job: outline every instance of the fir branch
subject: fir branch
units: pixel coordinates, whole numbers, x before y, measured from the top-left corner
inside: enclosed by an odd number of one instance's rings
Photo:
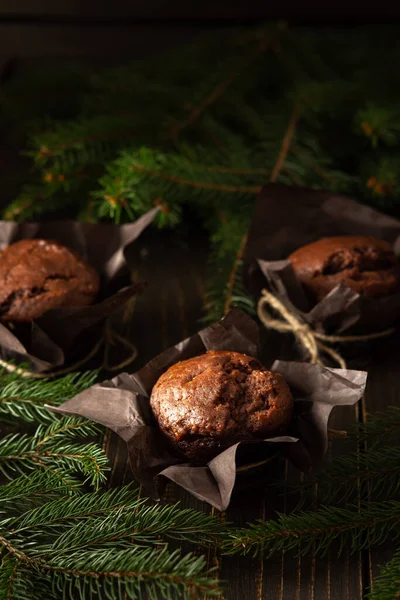
[[[139,165],[132,165],[132,170],[149,175],[155,178],[163,179],[163,180],[194,188],[198,188],[204,190],[214,190],[219,192],[223,192],[243,194],[257,194],[261,190],[260,186],[239,186],[220,183],[214,183],[203,181],[199,181],[187,180],[183,178],[158,172]],[[234,173],[234,170],[227,171],[223,171],[216,169],[213,170],[216,172]]]
[[[125,118],[121,116],[109,116],[98,116],[55,125],[51,130],[37,135],[32,138],[32,146],[31,155],[37,165],[43,168],[49,163],[63,173],[80,170],[89,164],[100,164],[113,154],[117,148],[125,144],[130,136],[137,136],[138,117],[131,115]]]
[[[54,196],[54,190],[51,190],[43,184],[36,184],[23,185],[18,195],[5,209],[2,217],[6,220],[14,220],[19,221],[32,219],[46,212],[53,210],[54,206],[59,206],[62,200]]]
[[[35,183],[23,186],[18,195],[6,208],[3,213],[4,220],[13,220],[20,221],[36,219],[45,213],[50,214],[60,210],[64,211],[69,208],[70,213],[77,209],[82,204],[82,198],[88,194],[95,182],[97,177],[100,173],[96,171],[90,174],[90,172],[85,173],[81,172],[66,177],[62,174],[58,174],[55,172],[48,171],[44,174],[42,183]]]
[[[400,486],[400,448],[391,447],[372,447],[363,452],[353,452],[336,458],[330,463],[326,464],[323,471],[312,480],[293,488],[293,490],[301,493],[298,508],[303,507],[310,498],[306,492],[313,490],[314,486],[318,483],[318,497],[321,504],[333,504],[345,500],[353,499],[358,496],[363,497],[371,496],[374,501],[394,497]]]
[[[338,541],[338,555],[346,548],[353,553],[376,546],[384,542],[391,535],[395,540],[400,534],[400,502],[392,501],[384,501],[375,503],[363,503],[359,507],[351,505],[347,508],[341,508],[326,506],[320,508],[314,512],[306,512],[302,511],[287,515],[278,513],[276,520],[265,521],[259,520],[248,527],[230,531],[228,535],[230,539],[224,543],[224,549],[227,554],[244,553],[252,552],[256,554],[264,551],[268,557],[277,552],[297,551],[301,556],[312,550],[314,554],[324,556],[333,542]]]
[[[50,556],[98,547],[105,548],[111,546],[121,548],[147,544],[164,544],[165,538],[204,544],[217,540],[223,536],[226,526],[221,524],[219,520],[199,512],[174,506],[146,505],[145,500],[139,498],[138,493],[130,488],[99,493],[87,494],[73,498],[60,498],[16,517],[4,520],[3,525],[6,531],[3,535],[7,541],[22,550],[28,547],[30,555],[43,555]]]
[[[226,524],[221,525],[218,519],[190,509],[182,509],[177,506],[146,506],[138,500],[136,506],[132,506],[132,510],[123,506],[105,518],[95,517],[84,521],[70,528],[49,548],[44,551],[48,554],[65,552],[99,546],[105,547],[109,545],[113,546],[117,543],[119,547],[147,544],[162,544],[160,537],[200,544],[215,542],[225,530]]]
[[[29,509],[32,502],[48,502],[53,498],[66,494],[71,494],[71,486],[66,484],[60,477],[48,472],[36,471],[29,475],[23,475],[0,487],[0,510],[8,509],[6,510],[14,509],[18,506],[22,506],[25,512]],[[76,485],[76,491],[79,491],[80,485]]]
[[[92,485],[97,485],[105,480],[105,472],[108,468],[108,460],[103,450],[96,443],[82,444],[69,443],[70,439],[94,435],[99,431],[98,426],[91,422],[73,418],[64,418],[56,421],[48,427],[40,426],[33,437],[25,434],[11,434],[3,438],[0,442],[0,470],[6,478],[12,478],[15,473],[23,474],[27,471],[31,471],[39,467],[61,477],[64,482],[76,487],[76,480],[70,473],[82,473]]]
[[[66,439],[85,438],[98,435],[102,427],[92,421],[77,417],[60,417],[47,426],[39,426],[36,431],[34,437],[35,447],[45,447],[56,442],[57,442],[60,437],[63,441]]]
[[[241,263],[243,255],[247,242],[247,233],[242,239],[238,250],[236,254],[232,270],[229,276],[226,295],[225,299],[224,310],[224,316],[228,313],[231,307],[233,298],[234,287],[237,279],[237,275],[239,267]]]
[[[400,407],[394,406],[390,406],[383,412],[377,413],[373,415],[366,414],[366,420],[363,424],[358,426],[353,432],[350,432],[351,437],[353,438],[361,444],[372,439],[380,439],[380,436],[384,436],[386,440],[400,434]]]
[[[251,64],[259,55],[272,47],[278,40],[281,27],[280,25],[277,30],[273,31],[270,39],[259,38],[256,46],[247,58],[240,60],[240,64],[235,66],[231,72],[208,93],[198,105],[193,108],[193,109],[185,119],[173,127],[170,133],[170,138],[175,139],[188,126],[196,122],[204,111],[208,109],[225,93],[228,88]]]
[[[28,598],[34,600],[41,600],[44,598],[54,598],[53,594],[48,595],[48,589],[44,588],[39,577],[35,577],[35,574],[27,570],[21,560],[14,558],[9,555],[3,557],[0,569],[0,600],[27,600]]]
[[[151,598],[151,599],[180,597],[184,599],[203,598],[205,594],[216,597],[220,592],[217,580],[213,578],[213,569],[206,571],[204,557],[196,557],[191,554],[181,556],[179,550],[171,553],[166,549],[162,550],[144,549],[146,550],[94,551],[88,555],[79,553],[53,560],[45,565],[41,565],[42,569],[50,573],[53,581],[53,588],[65,597],[71,587],[77,593],[83,594],[87,584],[90,584],[91,593],[109,599],[120,598],[123,593],[131,599]]]
[[[222,156],[220,164],[215,162],[215,152],[211,153],[207,148],[193,147],[182,147],[181,153],[173,152],[168,153],[156,151],[145,147],[124,152],[121,157],[109,166],[107,175],[101,179],[102,189],[92,193],[98,202],[98,214],[102,217],[110,217],[118,222],[125,213],[131,218],[144,212],[158,203],[163,207],[158,216],[158,225],[175,226],[180,220],[181,206],[186,203],[197,204],[203,212],[208,207],[226,202],[232,203],[233,193],[243,202],[259,191],[261,185],[254,185],[255,181],[262,181],[263,175],[258,173],[254,168],[245,174],[237,172],[239,165],[233,165]],[[247,156],[243,164],[244,171],[248,168]]]
[[[123,488],[89,493],[71,498],[61,498],[48,502],[44,505],[29,511],[22,515],[13,518],[9,523],[14,533],[20,533],[25,530],[33,530],[45,527],[47,533],[55,530],[59,531],[56,527],[68,528],[75,522],[92,517],[106,516],[123,507],[128,511],[137,509],[143,502],[139,500],[138,491],[131,486],[127,486]]]
[[[66,598],[71,598],[77,594],[83,599],[89,589],[91,596],[112,599],[119,599],[125,594],[131,598],[170,598],[177,595],[185,599],[203,597],[205,593],[215,596],[219,594],[218,582],[213,576],[213,569],[205,570],[206,562],[204,556],[196,557],[191,554],[182,556],[179,551],[169,552],[167,548],[161,549],[128,549],[122,550],[106,549],[74,553],[48,558],[34,558],[16,548],[0,536],[0,543],[12,558],[8,558],[1,576],[3,580],[8,576],[8,581],[20,564],[30,573],[39,574],[44,582],[48,583],[53,594]]]
[[[229,211],[225,211],[218,228],[211,237],[212,249],[209,261],[209,284],[205,300],[206,322],[214,322],[219,320],[224,313],[228,282],[226,277],[230,270],[233,261],[238,254],[237,245],[248,228],[248,218],[239,211],[234,215]],[[244,288],[242,277],[242,264],[240,260],[234,275],[234,279],[231,294],[231,306],[238,306],[250,314],[255,314],[254,302]]]
[[[372,588],[367,597],[371,600],[397,600],[399,596],[400,584],[400,551],[397,551],[389,562],[383,567],[373,583]]]
[[[296,104],[291,115],[285,132],[282,141],[278,156],[272,169],[269,181],[276,182],[284,166],[294,135],[300,115],[300,106]],[[247,231],[241,238],[227,279],[227,285],[224,294],[223,314],[220,317],[227,314],[232,306],[233,297],[235,290],[235,284],[237,280],[237,274],[242,261],[247,242]]]
[[[301,113],[299,104],[296,104],[291,115],[288,125],[283,138],[281,148],[275,164],[272,170],[270,178],[270,182],[276,182],[285,164],[286,158],[291,147],[292,142],[296,128]]]
[[[3,558],[0,568],[0,600],[57,600],[56,596],[52,591],[49,579],[47,575],[39,572],[35,569],[31,569],[27,568],[23,561],[6,554]]]
[[[0,375],[0,414],[3,421],[9,421],[13,422],[17,419],[26,422],[34,422],[42,424],[48,424],[60,418],[44,407],[45,403],[57,406],[68,399],[93,385],[97,377],[97,371],[69,374],[62,378],[55,380],[30,380],[22,379],[18,374],[2,371]]]

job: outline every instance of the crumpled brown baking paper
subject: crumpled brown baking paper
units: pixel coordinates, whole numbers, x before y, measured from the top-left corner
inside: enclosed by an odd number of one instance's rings
[[[69,220],[53,222],[33,223],[23,223],[0,221],[0,249],[22,239],[39,238],[55,240],[78,252],[82,258],[95,268],[101,279],[101,289],[97,302],[92,305],[83,307],[63,307],[49,311],[31,323],[27,324],[17,324],[13,327],[0,324],[0,356],[3,360],[29,364],[34,372],[44,372],[64,364],[68,357],[74,357],[81,347],[82,335],[101,323],[143,288],[144,283],[135,283],[113,293],[126,265],[125,250],[143,231],[153,220],[159,209],[155,208],[145,214],[134,222],[126,225],[92,224]]]
[[[244,284],[257,299],[263,287],[267,287],[293,312],[299,315],[318,332],[338,334],[348,330],[358,333],[376,332],[395,326],[400,319],[400,292],[383,298],[370,298],[361,296],[354,291],[340,284],[314,306],[310,306],[287,258],[295,249],[324,237],[344,235],[365,235],[388,241],[392,244],[396,253],[400,256],[400,221],[379,212],[346,197],[326,192],[277,184],[268,184],[262,190],[257,199],[249,231],[247,244],[244,255]]]
[[[56,412],[88,418],[113,430],[127,443],[130,463],[135,479],[142,484],[146,493],[155,499],[159,498],[161,478],[168,478],[181,486],[198,499],[208,502],[219,510],[225,510],[229,504],[236,479],[238,465],[246,464],[247,450],[251,450],[252,462],[263,460],[267,452],[276,452],[287,457],[304,472],[320,468],[327,448],[327,423],[332,407],[339,405],[351,405],[357,402],[364,392],[367,374],[362,371],[331,369],[304,363],[276,361],[271,368],[281,373],[288,383],[294,396],[294,414],[286,435],[260,440],[235,444],[221,453],[204,466],[194,466],[184,462],[172,454],[152,414],[149,401],[153,387],[158,379],[171,365],[210,350],[231,350],[257,357],[258,329],[256,323],[239,309],[234,309],[220,322],[212,325],[163,352],[135,374],[122,374],[109,381],[97,384],[57,407],[47,407]]]

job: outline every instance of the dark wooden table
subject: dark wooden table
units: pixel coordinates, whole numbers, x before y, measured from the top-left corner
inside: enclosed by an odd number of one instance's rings
[[[208,551],[207,559],[210,566],[216,566],[218,575],[224,582],[224,600],[358,600],[364,598],[365,592],[379,565],[385,562],[391,555],[391,548],[382,546],[379,550],[349,556],[346,552],[338,559],[334,547],[324,560],[310,556],[299,558],[287,555],[277,556],[269,560],[247,557],[223,557],[211,547]],[[143,240],[149,252],[138,270],[137,277],[147,279],[150,284],[146,295],[137,299],[130,331],[141,353],[135,369],[164,349],[198,330],[204,300],[207,246],[203,236],[189,236],[186,248],[167,235],[163,234]],[[131,56],[140,53],[145,39],[156,39],[160,48],[192,37],[193,29],[181,25],[162,29],[161,39],[159,29],[143,29],[136,25],[138,36],[132,43],[132,30],[123,26],[111,35],[110,25],[103,25],[103,29],[85,25],[85,32],[76,24],[66,26],[36,23],[34,27],[28,28],[26,23],[0,23],[0,71],[8,58],[18,59],[23,65],[35,63],[38,57],[82,56],[91,58],[96,55],[101,44],[106,55],[109,49],[114,59],[128,51]],[[329,426],[336,429],[346,429],[356,422],[367,419],[368,415],[391,405],[400,405],[400,387],[397,374],[400,357],[400,347],[397,339],[388,343],[383,352],[373,358],[368,380],[367,392],[357,407],[335,410]],[[241,525],[258,518],[267,518],[276,511],[289,511],[292,505],[288,494],[279,495],[267,486],[259,486],[234,495],[231,506],[219,517]],[[107,434],[103,441],[112,465],[110,485],[120,485],[130,479],[124,444],[115,436]],[[173,484],[169,484],[163,502],[181,501],[181,505],[208,512],[215,512]],[[288,336],[277,337],[266,337],[266,342],[275,358],[291,357],[293,340]],[[285,485],[298,480],[298,475],[287,466],[281,474]],[[332,455],[341,451],[341,442],[332,442],[329,451]],[[117,47],[110,41],[118,39]]]

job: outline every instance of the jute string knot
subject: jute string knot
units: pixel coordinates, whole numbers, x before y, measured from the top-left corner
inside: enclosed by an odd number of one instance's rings
[[[257,307],[257,313],[260,320],[266,327],[282,333],[292,333],[296,338],[300,344],[307,352],[310,358],[310,362],[314,364],[325,365],[321,357],[324,354],[328,356],[341,368],[346,369],[346,363],[341,355],[326,344],[343,343],[372,340],[388,336],[394,332],[393,328],[370,334],[349,336],[329,335],[316,331],[298,315],[290,311],[277,297],[267,290],[263,289]],[[270,312],[271,308],[278,314],[280,318],[274,318]]]

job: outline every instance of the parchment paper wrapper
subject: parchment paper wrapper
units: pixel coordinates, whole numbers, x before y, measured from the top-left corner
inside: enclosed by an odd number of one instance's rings
[[[343,285],[339,285],[313,307],[309,305],[302,288],[287,258],[297,248],[324,237],[344,235],[363,235],[385,240],[392,244],[396,253],[400,255],[400,221],[390,217],[346,197],[325,192],[276,184],[268,184],[262,190],[257,199],[244,256],[244,284],[257,299],[263,287],[267,287],[292,311],[298,314],[317,331],[332,334],[340,334],[346,331],[361,333],[377,332],[395,326],[400,321],[400,292],[383,298],[370,298],[361,296]]]
[[[101,279],[101,287],[99,297],[93,305],[82,307],[65,307],[51,310],[29,324],[16,324],[14,330],[0,323],[0,355],[3,360],[29,364],[34,372],[43,372],[63,365],[69,357],[74,357],[80,350],[83,334],[93,330],[144,287],[144,283],[138,283],[119,289],[125,270],[125,284],[129,282],[128,271],[124,251],[134,241],[153,220],[159,208],[155,208],[144,215],[133,223],[120,226],[104,224],[91,224],[74,221],[62,221],[45,223],[19,223],[0,220],[0,249],[22,239],[39,238],[55,240],[78,252],[81,257],[94,267]]]
[[[257,357],[258,339],[258,328],[254,321],[238,309],[234,309],[220,322],[212,325],[163,352],[138,372],[131,375],[124,373],[111,380],[96,385],[64,403],[59,408],[47,407],[62,414],[81,416],[102,424],[115,432],[127,443],[130,463],[135,479],[142,484],[146,493],[155,499],[159,499],[163,477],[172,480],[197,498],[207,502],[220,510],[225,510],[229,504],[236,479],[238,464],[246,464],[246,455],[249,448],[253,461],[265,458],[266,450],[288,457],[299,468],[305,472],[320,468],[327,448],[327,423],[332,408],[337,405],[351,405],[357,402],[364,392],[367,374],[362,371],[331,369],[303,363],[276,361],[271,368],[281,373],[291,388],[294,398],[294,414],[286,435],[260,440],[235,444],[223,451],[205,466],[195,466],[185,463],[171,452],[151,412],[149,400],[154,385],[163,372],[175,363],[201,354],[209,350],[231,350]]]

